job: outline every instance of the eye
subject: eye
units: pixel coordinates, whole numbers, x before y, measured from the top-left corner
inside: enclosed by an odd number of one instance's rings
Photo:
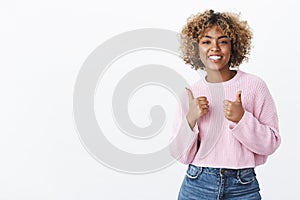
[[[221,43],[219,44],[228,44],[228,41],[224,40],[219,42]]]
[[[205,44],[210,44],[210,41],[203,41],[200,43]]]
[[[220,40],[219,43],[221,45],[226,45],[230,43],[230,40],[226,39],[222,39],[224,40]]]

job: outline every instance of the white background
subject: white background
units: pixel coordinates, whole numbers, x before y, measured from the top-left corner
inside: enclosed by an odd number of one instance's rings
[[[282,143],[279,149],[271,156],[266,164],[256,168],[264,199],[280,200],[285,199],[297,199],[299,174],[299,133],[300,127],[299,118],[300,106],[299,101],[299,38],[300,32],[298,25],[299,14],[297,1],[287,0],[283,1],[259,0],[243,1],[220,1],[214,0],[208,1],[192,0],[188,1],[160,0],[143,1],[137,0],[120,1],[112,0],[108,1],[90,0],[81,1],[61,0],[46,1],[42,0],[0,0],[0,90],[1,94],[0,115],[0,200],[35,200],[112,199],[148,200],[159,199],[176,199],[186,167],[178,163],[156,173],[140,175],[133,175],[120,173],[105,167],[94,159],[84,148],[75,129],[72,107],[74,84],[82,64],[91,52],[103,42],[120,33],[140,28],[159,28],[179,31],[190,15],[209,8],[219,11],[242,12],[242,18],[247,20],[252,28],[254,34],[253,47],[250,62],[240,66],[242,70],[258,75],[266,81],[277,105],[280,122],[280,133],[282,137]],[[135,151],[127,146],[136,145],[137,149],[143,147],[136,141],[126,146],[115,137],[110,137],[114,144],[129,151]],[[141,152],[155,151],[159,145],[152,148]],[[135,107],[131,108],[131,116],[135,116]],[[136,96],[137,103],[142,97],[141,93]],[[110,74],[111,80],[115,81],[119,79]],[[165,112],[172,112],[172,107],[168,107]],[[143,116],[137,113],[144,121],[148,115]],[[109,117],[112,113],[101,113]],[[179,59],[178,66],[184,66]],[[185,66],[188,74],[192,72]],[[151,94],[151,87],[146,91]],[[193,78],[187,80],[192,82]]]

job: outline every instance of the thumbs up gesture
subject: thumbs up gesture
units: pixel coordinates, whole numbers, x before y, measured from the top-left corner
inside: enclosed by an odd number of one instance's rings
[[[227,100],[224,101],[224,114],[227,119],[233,122],[234,122],[238,123],[241,119],[244,114],[244,109],[242,105],[241,95],[241,91],[239,91],[236,96],[236,100],[234,102]]]
[[[202,96],[195,98],[191,90],[187,88],[186,89],[189,100],[189,109],[186,117],[191,128],[193,128],[195,125],[197,120],[204,115],[208,113],[209,109],[209,107],[207,99],[205,96]]]

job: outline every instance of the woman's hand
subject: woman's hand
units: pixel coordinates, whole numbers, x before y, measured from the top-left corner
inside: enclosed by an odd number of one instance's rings
[[[244,114],[244,109],[242,105],[241,95],[241,91],[239,91],[236,96],[236,100],[234,102],[227,100],[224,101],[224,114],[227,119],[233,122],[238,123],[240,121]]]
[[[202,96],[195,98],[191,90],[187,88],[186,88],[189,100],[189,109],[186,117],[191,128],[192,130],[195,125],[198,119],[209,112],[209,102],[208,102],[206,97],[204,96]]]

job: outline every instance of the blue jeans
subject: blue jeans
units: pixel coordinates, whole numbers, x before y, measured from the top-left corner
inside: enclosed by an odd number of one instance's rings
[[[260,200],[261,198],[259,191],[260,191],[259,185],[255,173],[254,168],[238,169],[212,168],[200,167],[190,164],[187,171],[179,193],[178,200],[244,200]]]

